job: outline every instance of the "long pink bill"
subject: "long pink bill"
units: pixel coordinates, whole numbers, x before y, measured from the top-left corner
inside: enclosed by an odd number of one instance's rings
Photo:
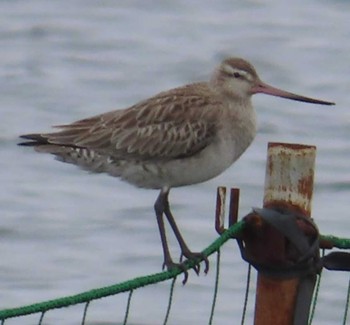
[[[253,88],[253,94],[260,93],[262,93],[270,95],[289,99],[304,102],[317,104],[326,105],[335,105],[335,103],[307,97],[288,92],[271,86],[261,81]]]

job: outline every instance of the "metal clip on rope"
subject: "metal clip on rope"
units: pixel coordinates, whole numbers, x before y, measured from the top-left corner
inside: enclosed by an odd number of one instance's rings
[[[312,220],[301,215],[288,212],[264,208],[262,209],[254,208],[252,213],[248,214],[244,219],[246,227],[245,227],[241,238],[237,239],[243,259],[250,263],[260,272],[267,276],[283,278],[289,278],[303,276],[307,274],[311,274],[320,273],[321,267],[319,253],[319,235],[317,227]]]
[[[280,209],[254,208],[253,211],[244,218],[245,226],[242,235],[237,240],[241,252],[242,258],[248,262],[262,274],[268,277],[284,279],[295,278],[299,278],[300,280],[294,315],[294,324],[308,324],[308,318],[314,287],[316,280],[316,275],[320,273],[323,267],[332,270],[350,271],[350,254],[342,252],[333,252],[321,258],[319,252],[320,244],[319,231],[312,219],[297,213]]]

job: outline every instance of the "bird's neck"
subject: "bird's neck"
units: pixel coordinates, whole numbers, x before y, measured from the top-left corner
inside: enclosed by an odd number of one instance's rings
[[[225,125],[225,127],[232,138],[236,144],[236,150],[237,158],[243,153],[253,140],[256,134],[256,113],[253,107],[250,99],[246,100],[238,101],[237,100],[231,101],[228,105],[227,115]]]

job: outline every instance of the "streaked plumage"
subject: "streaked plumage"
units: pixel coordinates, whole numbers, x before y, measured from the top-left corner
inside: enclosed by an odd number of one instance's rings
[[[256,123],[255,112],[251,103],[251,95],[260,92],[296,100],[322,104],[333,104],[328,102],[320,101],[285,92],[267,85],[260,80],[253,66],[244,60],[237,58],[230,58],[223,61],[214,72],[209,82],[195,83],[163,92],[126,109],[113,111],[75,122],[71,124],[58,126],[59,132],[24,135],[20,137],[31,141],[20,144],[35,147],[36,151],[54,154],[59,160],[77,165],[82,168],[97,173],[104,172],[123,179],[139,187],[152,188],[161,190],[155,207],[163,245],[165,265],[170,268],[175,266],[169,254],[164,231],[163,212],[172,226],[180,244],[183,254],[187,257],[199,256],[188,249],[176,227],[168,205],[169,188],[203,182],[218,175],[230,166],[249,146],[256,134]]]

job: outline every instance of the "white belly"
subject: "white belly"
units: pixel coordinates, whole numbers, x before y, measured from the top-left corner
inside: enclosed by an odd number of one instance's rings
[[[125,164],[121,176],[122,179],[139,187],[159,189],[165,187],[175,187],[199,183],[203,182],[215,177],[220,174],[235,162],[246,149],[254,138],[255,134],[255,129],[254,132],[239,134],[234,137],[223,137],[218,139],[193,157],[176,159],[168,161],[131,163]]]

